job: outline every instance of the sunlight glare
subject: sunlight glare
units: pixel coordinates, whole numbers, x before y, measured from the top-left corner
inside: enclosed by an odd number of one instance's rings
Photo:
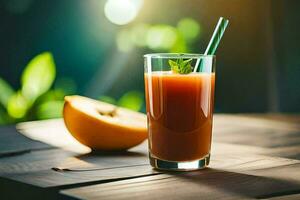
[[[137,15],[140,8],[142,4],[142,0],[108,0],[105,5],[104,8],[104,12],[107,19],[113,23],[119,25],[124,25],[134,20],[134,19]]]

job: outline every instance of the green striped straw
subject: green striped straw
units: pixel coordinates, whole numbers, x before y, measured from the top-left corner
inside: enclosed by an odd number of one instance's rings
[[[214,55],[219,44],[228,25],[229,22],[230,21],[222,17],[220,17],[218,22],[211,39],[208,45],[204,54],[205,55]],[[198,68],[199,64],[200,66],[200,60],[202,59],[198,59],[194,69],[194,72],[197,72]]]

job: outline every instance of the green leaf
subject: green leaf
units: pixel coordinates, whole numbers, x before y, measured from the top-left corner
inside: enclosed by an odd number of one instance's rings
[[[182,58],[178,59],[175,63],[175,61],[171,60],[168,61],[172,71],[175,73],[183,74],[187,74],[192,72],[192,67],[191,65],[192,59],[184,60]]]
[[[47,101],[49,102],[45,102],[39,105],[38,105],[36,113],[37,119],[43,119],[58,118],[62,117],[62,113],[64,102],[65,101]]]
[[[42,94],[49,90],[49,89],[53,83],[54,79],[55,79],[56,71],[54,60],[52,54],[48,52],[44,52],[44,53],[38,55],[30,61],[23,72],[21,79],[22,87],[22,93],[26,98],[31,100],[32,102]]]
[[[181,64],[184,68],[185,67],[189,64],[191,63],[192,59],[187,59],[189,60],[183,60],[185,61],[182,60]]]
[[[19,119],[25,117],[26,114],[30,106],[30,105],[29,101],[23,96],[23,94],[19,91],[12,95],[12,96],[9,100],[7,106],[7,111],[10,116],[16,119]]]
[[[131,91],[126,93],[119,99],[118,104],[119,106],[127,108],[135,111],[139,111],[142,108],[144,101],[143,93],[136,91]]]
[[[99,99],[101,101],[112,104],[116,105],[117,103],[116,99],[113,98],[113,97],[102,95],[104,96],[100,96]]]
[[[177,62],[173,61],[174,60],[170,60],[168,61],[170,66],[173,67],[177,67]]]
[[[8,124],[12,122],[9,117],[5,110],[1,105],[0,107],[0,125],[3,125]]]
[[[15,92],[13,89],[4,79],[0,78],[0,102],[6,109],[7,107],[8,102],[11,97]]]
[[[177,73],[179,73],[179,68],[178,63],[172,60],[168,60],[168,62],[171,68],[171,70]]]

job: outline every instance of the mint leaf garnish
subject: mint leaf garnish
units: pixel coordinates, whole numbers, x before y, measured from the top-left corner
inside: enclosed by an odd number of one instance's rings
[[[177,59],[176,62],[172,60],[169,60],[168,62],[170,66],[172,71],[175,73],[183,74],[187,74],[192,72],[192,67],[191,65],[192,59],[184,60],[181,58],[179,59]]]

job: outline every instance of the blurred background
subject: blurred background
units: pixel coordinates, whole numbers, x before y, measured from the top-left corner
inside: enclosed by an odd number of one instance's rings
[[[78,94],[110,102],[115,104],[144,112],[143,54],[155,52],[184,52],[203,53],[209,41],[219,17],[223,16],[231,20],[217,53],[217,71],[215,112],[230,113],[287,112],[292,113],[300,112],[300,12],[300,0],[192,0],[188,1],[178,0],[63,0],[42,1],[38,0],[0,0],[0,7],[0,115],[0,124],[7,124],[22,121],[60,117],[64,95]]]

